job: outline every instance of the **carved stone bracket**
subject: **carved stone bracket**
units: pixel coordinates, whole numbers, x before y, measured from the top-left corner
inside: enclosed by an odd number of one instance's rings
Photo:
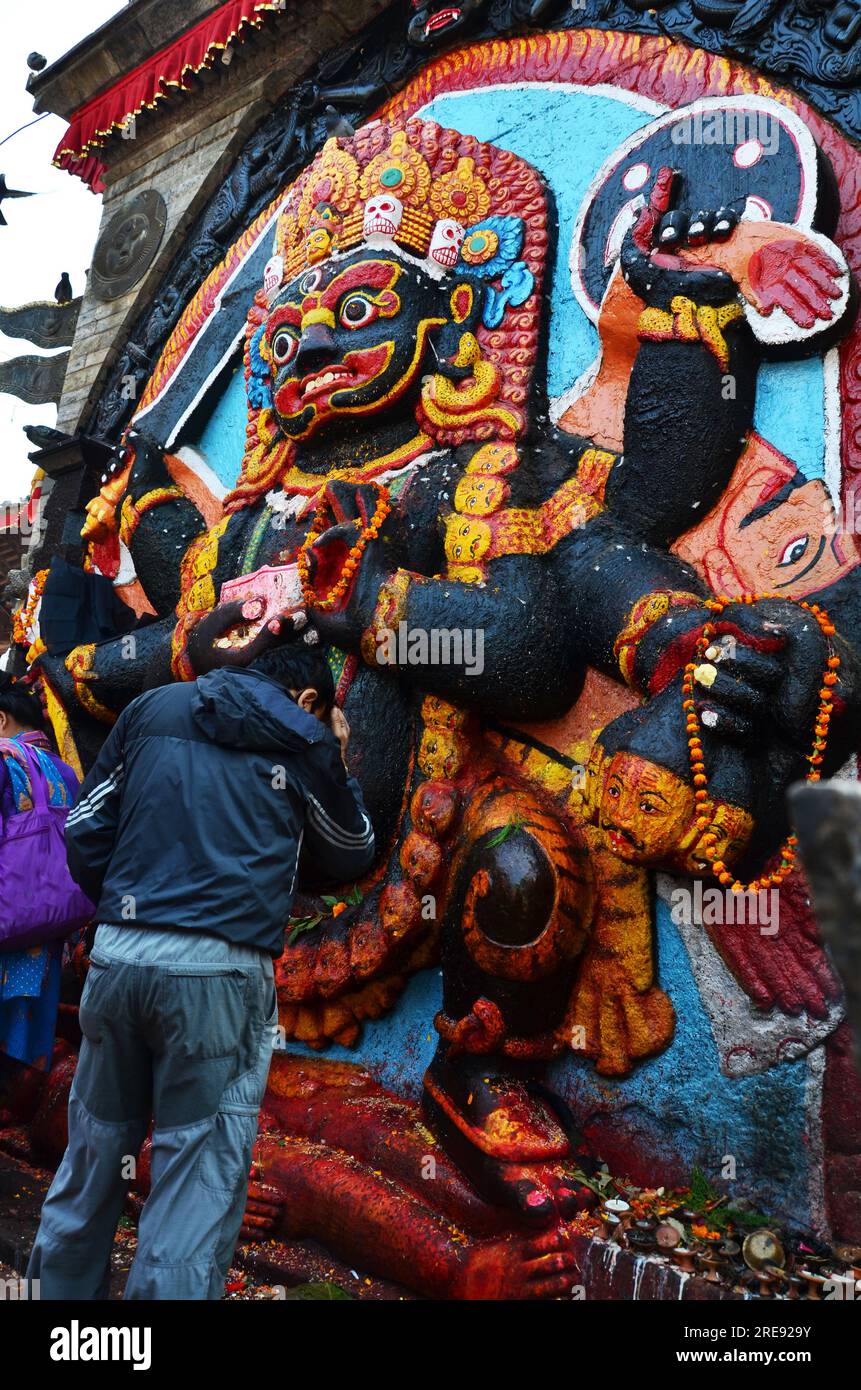
[[[48,356],[27,355],[12,359],[0,365],[0,392],[7,392],[30,404],[40,404],[56,402],[60,400],[70,353],[65,352]]]
[[[63,305],[50,301],[31,303],[10,308],[0,307],[0,331],[10,337],[24,339],[41,348],[46,349],[71,346],[82,301],[80,297]]]

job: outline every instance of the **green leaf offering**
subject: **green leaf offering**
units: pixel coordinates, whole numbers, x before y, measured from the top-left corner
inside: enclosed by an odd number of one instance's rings
[[[308,1300],[323,1301],[355,1301],[346,1291],[339,1286],[329,1281],[322,1281],[296,1286],[286,1291],[285,1301],[304,1301]]]
[[[290,922],[292,929],[288,938],[288,945],[292,946],[300,935],[317,927],[322,920],[322,913],[318,913],[299,919],[290,918]]]
[[[486,843],[486,848],[492,848],[497,846],[502,843],[514,833],[523,827],[524,822],[519,819],[514,819],[504,826],[500,827],[490,838]]]

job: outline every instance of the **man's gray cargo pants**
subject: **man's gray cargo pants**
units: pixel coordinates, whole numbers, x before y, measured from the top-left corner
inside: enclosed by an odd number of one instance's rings
[[[139,1222],[137,1250],[124,1294],[127,1299],[219,1300],[241,1226],[253,1144],[272,1054],[277,1018],[272,959],[262,951],[198,933],[135,928],[99,926],[79,1011],[84,1040],[69,1100],[69,1145],[47,1196],[27,1275],[39,1280],[42,1299],[96,1299],[106,1297],[113,1239],[137,1156],[152,1120],[151,1186]]]

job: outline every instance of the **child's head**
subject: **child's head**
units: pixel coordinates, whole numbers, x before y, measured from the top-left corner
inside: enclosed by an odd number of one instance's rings
[[[701,830],[698,825],[700,817],[692,788],[680,777],[667,769],[636,754],[618,751],[607,763],[598,817],[598,822],[614,852],[629,862],[657,865],[692,874],[702,873],[709,866],[703,847],[703,839],[710,834],[711,854],[729,865],[742,856],[752,834],[754,818],[741,807],[714,798],[702,804],[709,819],[708,827]]]
[[[676,851],[694,819],[694,791],[679,777],[665,768],[634,753],[619,751],[611,758],[607,768],[600,805],[598,822],[612,850],[622,858],[637,863],[654,863],[667,861]]]
[[[694,792],[680,685],[676,681],[656,698],[611,722],[600,734],[586,769],[585,810],[604,833],[612,851],[627,862],[653,865],[695,875],[708,867],[702,841],[710,834],[711,854],[729,865],[742,855],[753,832],[751,767],[743,749],[701,732],[709,784],[709,799],[698,807]],[[700,830],[698,822],[708,816],[709,826]]]

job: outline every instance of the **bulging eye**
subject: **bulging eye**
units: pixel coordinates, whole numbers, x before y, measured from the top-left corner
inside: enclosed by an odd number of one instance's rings
[[[281,330],[276,333],[272,343],[272,355],[276,365],[283,366],[290,362],[296,353],[297,347],[297,339],[289,331]]]
[[[310,270],[303,275],[299,282],[298,287],[301,294],[306,295],[316,290],[319,286],[323,277],[323,271],[319,268],[315,268]]]
[[[809,536],[805,535],[796,538],[787,544],[778,563],[780,567],[784,567],[797,563],[804,556],[809,544]]]
[[[365,296],[361,294],[352,294],[342,304],[340,312],[340,320],[343,326],[350,329],[355,329],[366,325],[375,319],[377,315],[377,305]]]

